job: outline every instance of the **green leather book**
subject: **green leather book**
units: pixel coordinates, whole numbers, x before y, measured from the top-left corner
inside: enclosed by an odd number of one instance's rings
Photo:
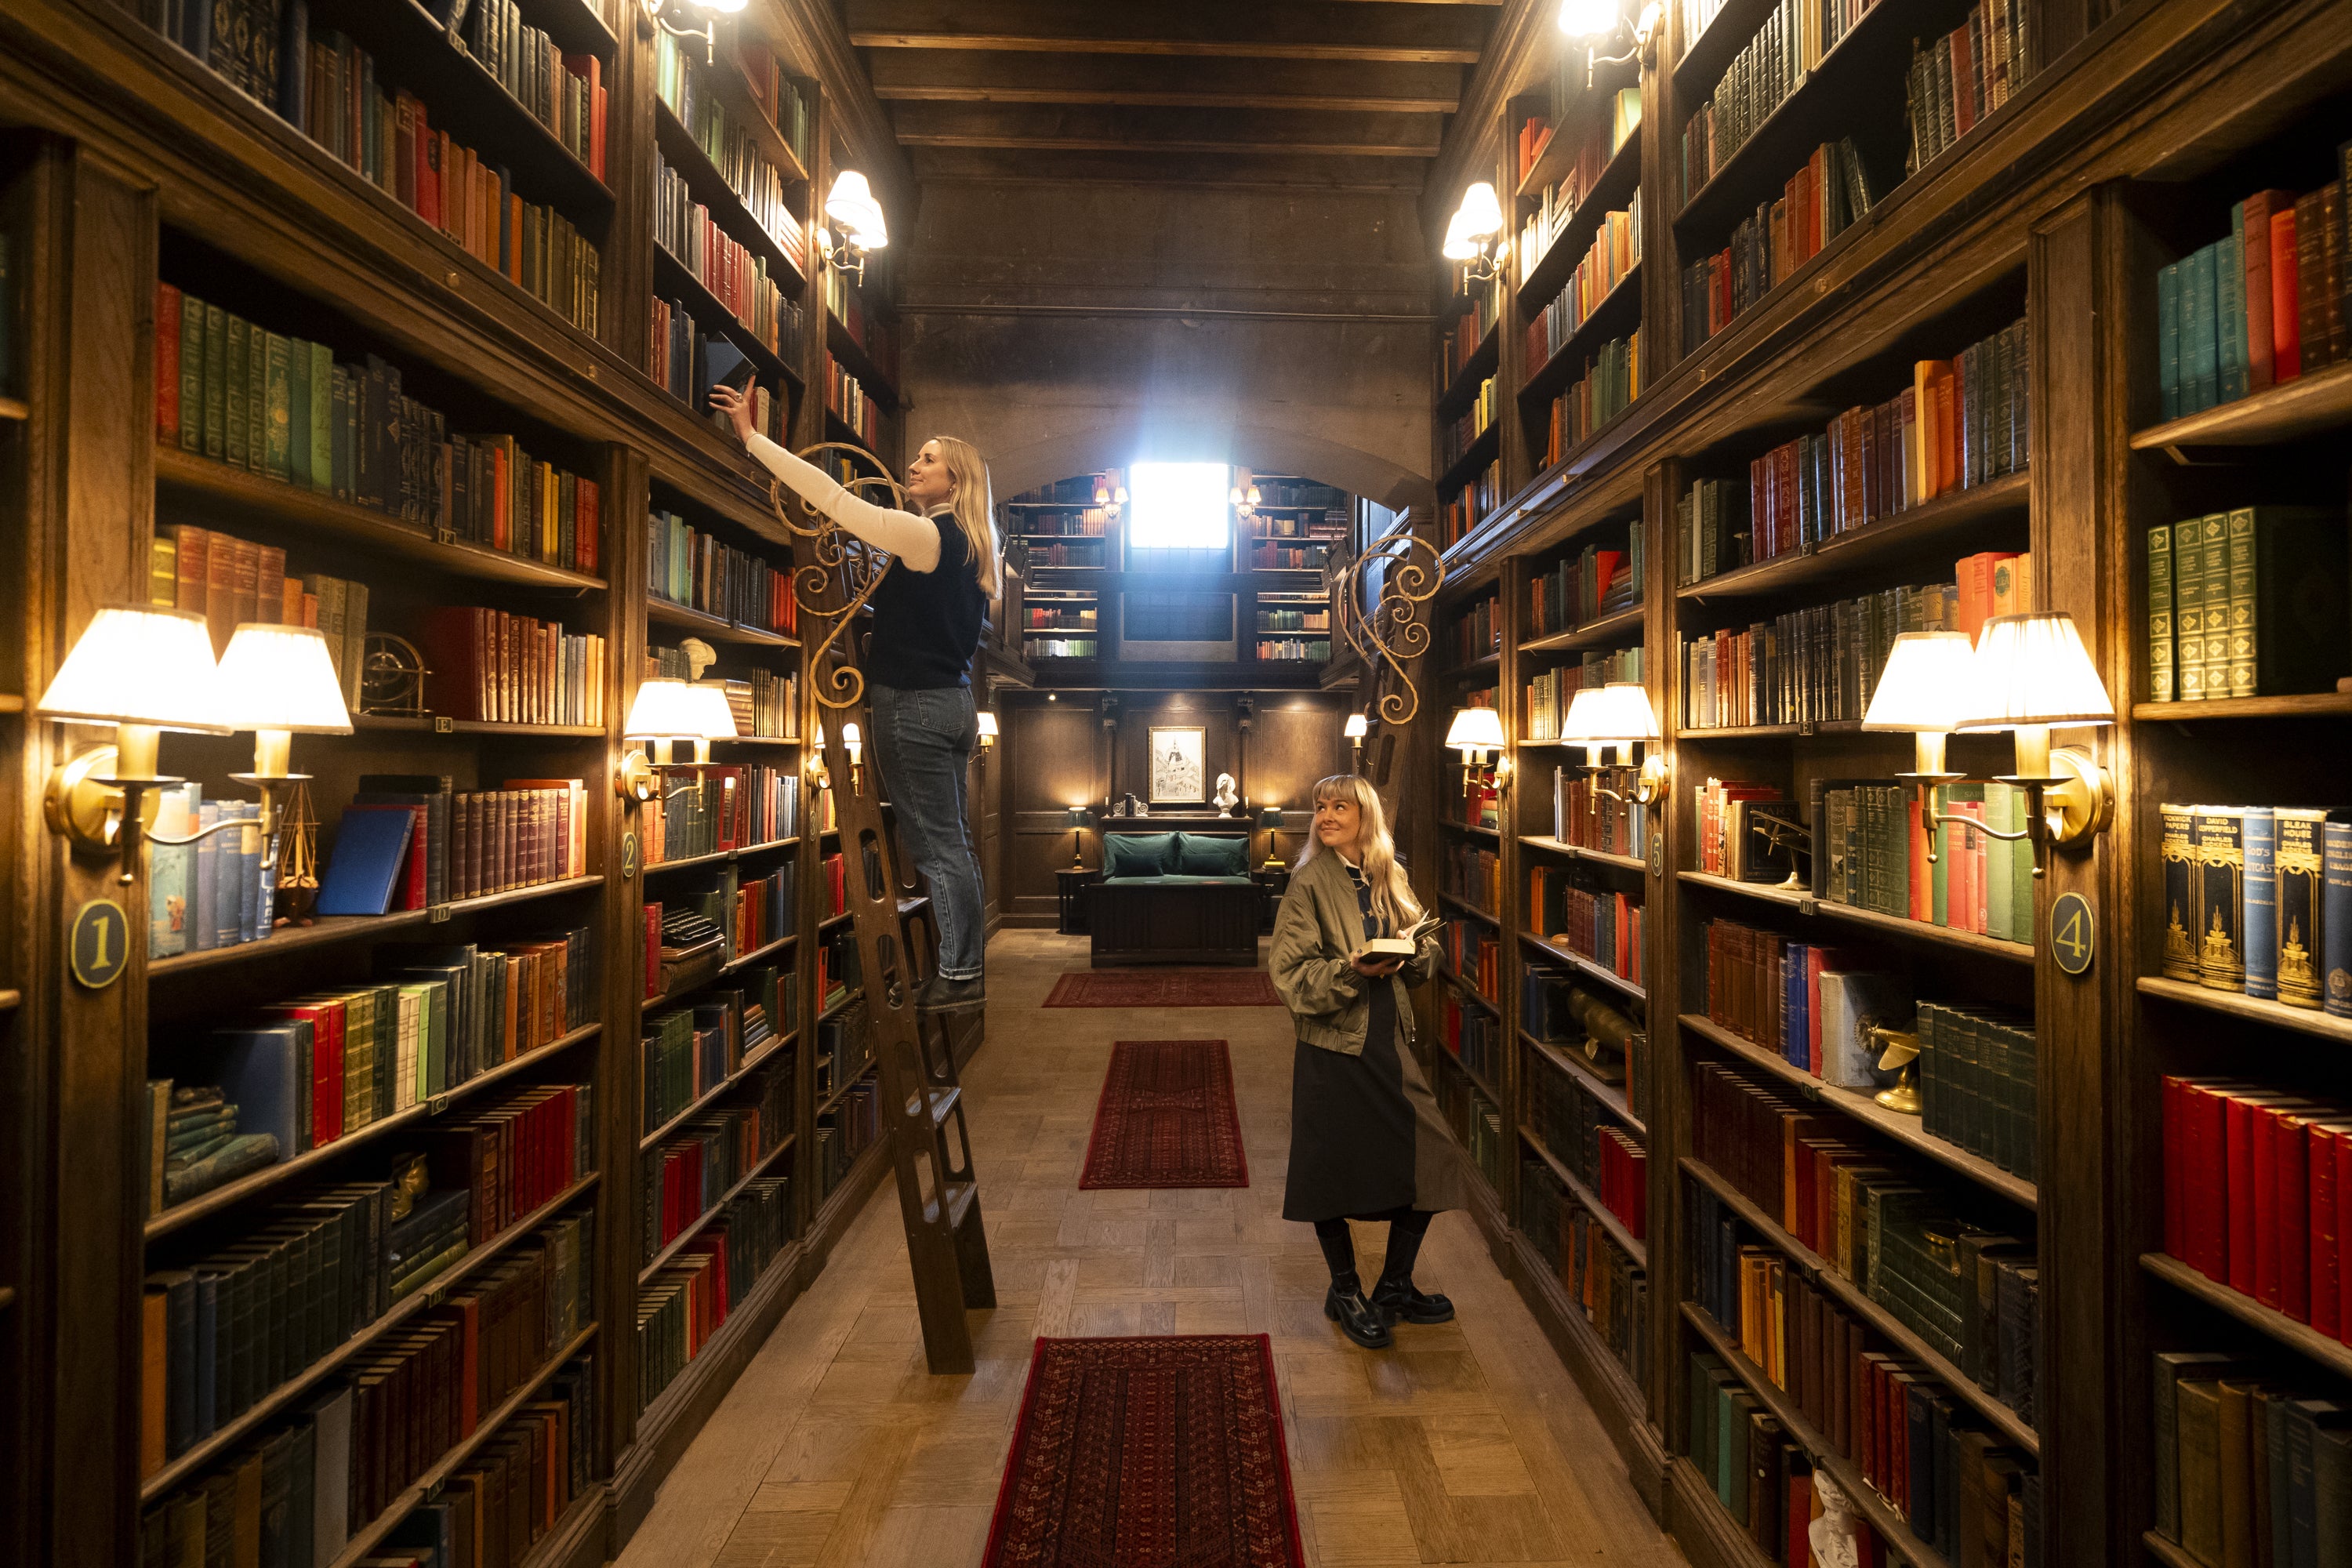
[[[250,326],[242,317],[228,315],[226,321],[223,367],[224,447],[219,456],[233,467],[247,467],[247,438],[249,431],[247,367]]]
[[[2177,700],[2202,700],[2205,695],[2203,678],[2204,581],[2200,519],[2184,519],[2172,525],[2172,567],[2176,608],[2173,621],[2175,631],[2174,679]]]
[[[308,449],[310,459],[306,481],[313,490],[324,493],[334,489],[333,451],[333,397],[334,370],[331,351],[322,343],[306,344],[310,360],[309,404],[304,416],[309,422]]]
[[[288,455],[285,473],[278,476],[303,488],[310,484],[310,446],[311,430],[310,404],[311,345],[302,339],[287,339],[288,432]]]
[[[205,305],[204,390],[202,404],[204,421],[204,450],[206,457],[219,461],[226,458],[228,347],[226,313],[218,305]]]
[[[209,308],[191,296],[184,296],[181,330],[179,428],[178,444],[183,450],[202,451],[205,438],[205,324]]]
[[[2173,530],[2170,524],[2157,524],[2147,531],[2147,657],[2149,701],[2175,700],[2175,615]]]
[[[265,473],[268,460],[268,332],[257,324],[248,324],[245,374],[247,424],[247,467],[250,472]]]
[[[264,407],[262,471],[273,479],[285,480],[290,477],[292,443],[291,429],[292,390],[289,343],[286,337],[273,332],[264,334],[256,330],[263,341],[265,404]]]
[[[2201,563],[2202,634],[2200,665],[2201,687],[2207,700],[2228,698],[2231,586],[2228,514],[2216,512],[2199,521]]]

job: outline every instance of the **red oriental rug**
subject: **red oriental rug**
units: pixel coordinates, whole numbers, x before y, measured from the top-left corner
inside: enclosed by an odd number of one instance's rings
[[[1250,1184],[1237,1117],[1228,1047],[1224,1040],[1117,1041],[1101,1093],[1080,1185],[1084,1188],[1244,1187]]]
[[[1038,1340],[982,1568],[1302,1568],[1305,1563],[1287,1465],[1269,1338],[1262,1335]]]
[[[1063,973],[1043,1005],[1049,1007],[1132,1008],[1276,1006],[1283,1005],[1265,971],[1233,969],[1165,970],[1093,970]]]

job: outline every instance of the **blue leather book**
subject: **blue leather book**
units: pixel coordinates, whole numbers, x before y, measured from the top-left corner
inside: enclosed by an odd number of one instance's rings
[[[345,808],[331,858],[321,879],[316,911],[322,916],[383,915],[390,907],[396,881],[404,868],[415,818],[409,812]]]
[[[217,865],[222,834],[208,834],[196,841],[191,877],[188,950],[208,952],[218,945],[215,915],[217,887]],[[191,802],[197,831],[213,826],[218,819],[218,805],[195,799]]]
[[[2274,807],[2245,807],[2242,834],[2244,854],[2241,932],[2244,961],[2244,990],[2249,995],[2268,999],[2277,998],[2277,890],[2275,879],[2276,816]]]
[[[305,1038],[310,1026],[306,1022],[251,1026],[215,1030],[211,1037],[218,1057],[219,1081],[225,1099],[238,1107],[238,1124],[241,1133],[276,1135],[281,1153],[289,1158],[310,1148],[310,1066]]]
[[[2321,988],[2324,1011],[2329,1016],[2352,1018],[2352,817],[2333,812],[2323,826]]]
[[[216,1360],[217,1313],[220,1276],[210,1269],[198,1269],[195,1274],[194,1374],[193,1434],[197,1442],[210,1436],[218,1426],[215,1384]]]
[[[2184,411],[2181,395],[2179,338],[2180,314],[2180,263],[2174,263],[2159,269],[2158,279],[2161,412],[2165,419],[2179,417]]]
[[[2243,266],[2242,203],[2232,209],[2233,235],[2216,247],[2219,400],[2226,403],[2245,397],[2251,390]]]

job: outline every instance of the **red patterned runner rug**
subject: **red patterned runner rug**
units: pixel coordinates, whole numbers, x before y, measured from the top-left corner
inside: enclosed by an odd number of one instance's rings
[[[1084,1188],[1243,1187],[1250,1184],[1237,1116],[1228,1047],[1224,1040],[1117,1041],[1100,1096],[1080,1186]]]
[[[1278,1006],[1282,1005],[1269,977],[1264,971],[1233,969],[1105,970],[1064,973],[1043,1005],[1049,1007],[1138,1008],[1250,1006]]]
[[[1038,1340],[982,1568],[1305,1568],[1268,1338],[1261,1335]]]

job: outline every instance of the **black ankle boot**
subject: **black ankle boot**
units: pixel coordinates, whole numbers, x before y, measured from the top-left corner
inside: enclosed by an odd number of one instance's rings
[[[916,1003],[919,1011],[925,1014],[971,1010],[984,1006],[984,987],[982,979],[952,980],[935,973],[918,993]]]
[[[1387,1319],[1361,1295],[1360,1283],[1352,1274],[1343,1281],[1335,1280],[1327,1294],[1325,1307],[1326,1316],[1339,1324],[1347,1337],[1362,1348],[1387,1349],[1393,1343]]]
[[[1370,1299],[1370,1305],[1388,1321],[1421,1324],[1435,1324],[1452,1321],[1456,1314],[1449,1299],[1441,1294],[1424,1294],[1414,1288],[1409,1279],[1398,1281],[1384,1275],[1377,1283]]]

